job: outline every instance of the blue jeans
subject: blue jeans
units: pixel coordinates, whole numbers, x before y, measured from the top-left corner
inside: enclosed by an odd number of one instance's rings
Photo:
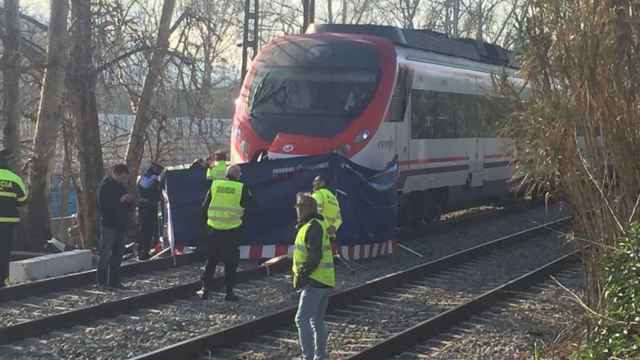
[[[327,359],[326,352],[326,348],[328,333],[325,325],[324,318],[328,303],[329,295],[331,288],[318,288],[310,286],[306,286],[301,291],[298,309],[295,319],[299,335],[299,343],[301,348],[303,360],[322,360]]]
[[[120,269],[122,258],[124,243],[124,233],[120,231],[104,226],[101,227],[101,235],[99,239],[99,259],[97,269],[97,282],[99,286],[110,285],[119,285],[121,281],[120,278]]]

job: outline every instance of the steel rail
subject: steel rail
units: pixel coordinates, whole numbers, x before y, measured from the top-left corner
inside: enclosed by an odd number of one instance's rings
[[[515,296],[515,291],[522,291],[548,279],[549,275],[556,273],[580,261],[577,251],[561,257],[483,294],[463,304],[435,316],[385,340],[369,348],[346,358],[350,360],[381,359],[399,354],[429,339],[444,333],[455,326],[488,309],[499,302]]]
[[[66,311],[61,313],[0,328],[0,344],[6,344],[30,337],[34,337],[54,330],[66,328],[76,325],[104,318],[115,316],[134,310],[166,303],[190,297],[200,286],[199,280],[190,283],[152,291],[142,294],[132,296],[122,299]],[[264,277],[262,268],[267,270],[267,276],[271,273],[281,273],[289,270],[290,262],[282,262],[277,265],[240,272],[238,276],[240,281],[248,281]],[[214,285],[216,289],[222,286],[222,279],[217,278]]]
[[[190,283],[171,287],[100,304],[69,311],[35,320],[27,321],[9,326],[0,328],[0,345],[17,341],[25,338],[38,336],[49,331],[71,327],[80,324],[126,313],[138,309],[166,303],[194,296],[195,292],[200,288],[202,282],[198,280]],[[244,282],[263,278],[267,276],[267,271],[265,267],[257,267],[253,269],[237,272],[237,281]],[[290,262],[282,262],[272,266],[267,270],[272,274],[286,272],[290,266]],[[223,288],[224,278],[219,276],[213,279],[212,290],[218,290]]]
[[[0,303],[48,293],[82,286],[96,282],[96,269],[29,282],[22,284],[0,288]],[[193,253],[188,254],[135,263],[122,265],[122,276],[130,276],[160,270],[165,270],[172,267],[188,265],[197,261],[197,255]],[[458,225],[462,222],[473,224],[496,214],[493,212],[485,212],[487,213],[476,214],[460,219],[444,222],[435,226],[429,226],[420,232],[429,231],[445,231],[454,225]],[[402,241],[421,238],[422,235],[413,232],[401,231],[400,240]],[[531,206],[515,206],[516,209],[526,209]]]
[[[96,282],[96,270],[92,269],[83,272],[49,278],[8,287],[0,288],[0,302],[4,302],[24,298],[86,285]],[[197,255],[193,253],[188,254],[135,263],[126,264],[121,267],[121,271],[122,276],[131,276],[159,270],[165,270],[177,266],[181,266],[191,264],[197,260]]]
[[[328,311],[351,304],[389,289],[398,287],[407,282],[440,272],[455,265],[460,264],[516,242],[535,235],[541,232],[550,231],[552,226],[558,226],[569,222],[570,216],[540,225],[464,250],[424,264],[417,265],[406,270],[397,272],[366,283],[360,286],[341,291],[332,295],[329,299]],[[282,310],[273,312],[257,319],[219,331],[203,335],[145,354],[133,358],[133,360],[190,359],[206,353],[208,349],[231,346],[250,340],[255,337],[281,327],[292,325],[297,310],[297,306],[291,306]]]

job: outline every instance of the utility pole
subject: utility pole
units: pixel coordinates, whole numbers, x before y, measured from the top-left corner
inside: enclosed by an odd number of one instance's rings
[[[256,56],[259,48],[259,0],[245,0],[245,17],[243,31],[242,54],[241,83],[243,82],[247,72],[248,61]],[[253,10],[251,7],[253,1]],[[251,54],[249,54],[249,50],[251,50]]]
[[[303,35],[306,31],[308,26],[315,21],[315,0],[302,0],[303,4],[303,25],[301,31]]]

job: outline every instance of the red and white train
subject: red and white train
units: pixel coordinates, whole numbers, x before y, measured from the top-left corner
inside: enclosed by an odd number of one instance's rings
[[[438,216],[443,208],[459,207],[471,201],[506,194],[511,175],[508,140],[496,138],[496,123],[506,118],[510,110],[509,102],[495,95],[493,87],[495,75],[508,76],[515,84],[522,81],[516,77],[517,68],[507,51],[497,46],[468,39],[451,39],[441,33],[367,25],[312,25],[304,36],[286,36],[273,41],[260,51],[252,63],[237,100],[231,135],[231,162],[246,162],[265,152],[271,158],[314,155],[337,151],[360,165],[381,170],[396,157],[400,166],[398,189],[402,194],[402,217],[413,221],[430,220]]]

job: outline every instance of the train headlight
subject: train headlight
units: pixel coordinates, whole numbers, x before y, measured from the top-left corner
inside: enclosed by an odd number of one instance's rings
[[[354,140],[354,143],[358,144],[367,141],[369,138],[370,134],[368,130],[364,130],[357,135]]]

